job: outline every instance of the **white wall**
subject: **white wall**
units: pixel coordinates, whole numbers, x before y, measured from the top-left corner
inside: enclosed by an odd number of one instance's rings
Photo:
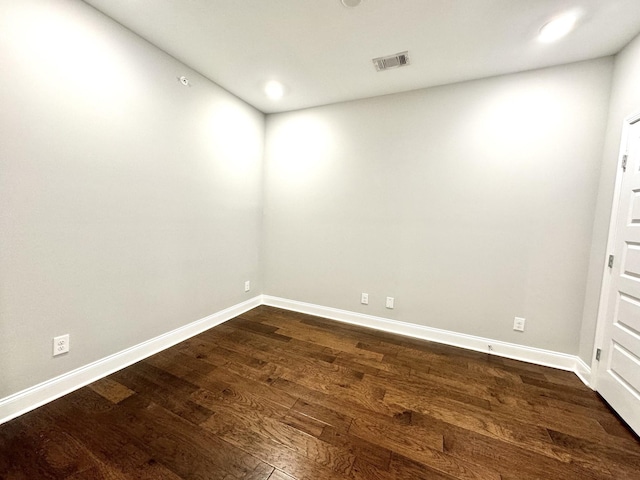
[[[0,398],[250,298],[243,290],[244,280],[253,280],[253,293],[261,291],[259,247],[262,217],[261,192],[264,121],[263,115],[80,1],[64,0],[0,0],[0,328]],[[52,336],[70,333],[71,352],[52,359]],[[191,80],[191,87],[183,87],[177,79],[184,74]]]
[[[593,231],[593,240],[590,259],[587,292],[585,303],[583,324],[580,340],[580,357],[590,364],[593,350],[599,298],[605,259],[607,255],[606,246],[614,188],[623,122],[626,117],[640,112],[640,36],[638,36],[615,57],[611,96],[601,173]]]
[[[265,116],[78,0],[0,0],[0,353],[0,399],[4,397],[262,293],[522,344],[590,357],[622,118],[640,107],[640,38],[617,56],[608,128],[604,145],[612,62],[611,58],[284,114],[268,116],[263,200],[262,162]],[[71,353],[52,359],[52,336],[71,333]],[[522,334],[510,330],[514,315],[527,317],[527,331]],[[383,308],[386,295],[397,297],[394,311]],[[370,293],[370,306],[359,305],[359,294]],[[252,294],[243,293],[243,281],[252,280]],[[181,74],[192,80],[189,88],[177,82]]]
[[[265,191],[265,294],[359,312],[571,354],[578,352],[589,252],[609,96],[612,58],[276,115],[267,116]],[[527,317],[525,333],[512,331],[513,316]],[[384,309],[384,296],[396,297],[396,309]],[[370,305],[360,305],[360,291],[369,293]]]

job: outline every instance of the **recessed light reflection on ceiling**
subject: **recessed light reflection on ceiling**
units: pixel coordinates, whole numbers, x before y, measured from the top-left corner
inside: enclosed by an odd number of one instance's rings
[[[566,13],[555,18],[548,22],[541,29],[537,40],[543,43],[550,43],[556,41],[565,36],[574,28],[577,20],[577,15],[572,12],[570,13]]]
[[[273,80],[266,83],[264,90],[268,97],[273,100],[278,100],[282,98],[284,94],[284,86],[278,81]]]
[[[341,0],[341,3],[346,7],[352,8],[358,6],[361,2],[361,0]]]

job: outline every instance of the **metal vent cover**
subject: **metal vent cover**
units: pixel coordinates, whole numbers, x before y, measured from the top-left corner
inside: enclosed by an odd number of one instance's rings
[[[398,53],[382,57],[374,58],[372,61],[377,71],[381,71],[406,66],[410,64],[410,60],[408,55],[408,51]]]

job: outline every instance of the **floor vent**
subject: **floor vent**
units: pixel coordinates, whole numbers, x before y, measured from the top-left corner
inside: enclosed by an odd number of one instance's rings
[[[380,71],[406,66],[410,64],[409,56],[407,51],[383,57],[379,57],[372,60],[374,64],[377,71]]]

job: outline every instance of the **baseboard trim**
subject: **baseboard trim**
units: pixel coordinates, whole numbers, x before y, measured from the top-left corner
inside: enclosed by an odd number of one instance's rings
[[[12,419],[99,379],[150,356],[222,323],[262,304],[262,296],[259,295],[244,302],[240,303],[134,346],[29,388],[0,400],[0,424]]]
[[[590,369],[578,356],[479,337],[375,316],[313,304],[286,299],[267,295],[263,295],[262,303],[266,305],[307,314],[318,316],[351,324],[449,345],[540,365],[551,367],[576,373],[589,387]]]
[[[591,367],[578,356],[576,356],[576,364],[574,372],[586,386],[593,389],[592,374]]]
[[[266,295],[260,295],[250,299],[102,359],[46,381],[0,400],[0,424],[4,423],[84,386],[207,330],[263,304],[270,306],[326,318],[364,327],[453,346],[573,372],[589,387],[591,383],[591,368],[577,356],[475,336],[344,310]]]

